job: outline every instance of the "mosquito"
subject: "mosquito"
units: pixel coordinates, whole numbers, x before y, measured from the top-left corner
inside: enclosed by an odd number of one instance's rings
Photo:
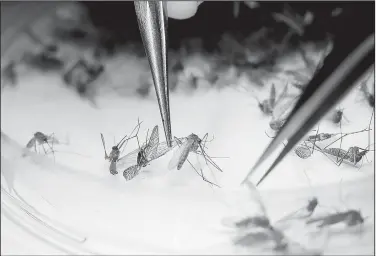
[[[343,107],[342,109],[337,109],[334,111],[333,112],[330,119],[331,119],[331,120],[334,124],[338,124],[343,120],[341,119],[345,119],[348,123],[349,121],[346,117],[343,112],[344,111]]]
[[[259,228],[271,228],[270,220],[265,216],[255,216],[253,217],[247,217],[239,221],[234,223],[235,227],[238,228],[261,227]]]
[[[101,134],[102,144],[104,148],[105,156],[105,160],[109,160],[110,164],[110,165],[109,169],[111,174],[114,175],[118,174],[117,167],[117,163],[119,159],[121,152],[120,150],[123,148],[124,143],[129,141],[131,139],[136,137],[138,133],[140,128],[141,122],[138,121],[138,123],[136,127],[132,130],[131,135],[133,134],[138,127],[138,129],[135,136],[128,137],[126,140],[127,135],[124,136],[116,145],[111,148],[111,151],[109,155],[107,154],[106,149],[104,137],[102,133]]]
[[[279,222],[283,222],[283,221],[295,219],[295,220],[302,219],[306,219],[312,216],[319,204],[318,198],[315,196],[309,200],[305,206],[289,214],[278,221]],[[306,177],[310,187],[312,189],[311,183],[306,171],[303,171],[305,176]]]
[[[258,103],[258,106],[263,113],[267,115],[271,115],[273,112],[274,107],[276,102],[276,91],[275,86],[273,83],[270,89],[270,93],[269,98],[262,101],[262,102],[258,100],[259,99],[255,96],[254,96]]]
[[[223,172],[221,168],[212,160],[212,157],[208,156],[204,149],[207,141],[208,133],[206,133],[202,140],[197,135],[193,133],[186,137],[183,143],[182,140],[175,137],[175,141],[176,141],[179,148],[175,151],[173,156],[168,165],[169,169],[173,169],[176,167],[178,171],[182,168],[183,164],[187,161],[201,178],[205,181],[212,185],[219,187],[218,185],[213,183],[209,181],[205,178],[201,167],[200,170],[200,174],[194,167],[188,159],[188,156],[190,152],[201,155],[204,157],[206,164],[210,164],[215,167],[218,171]]]
[[[51,51],[51,50],[50,46],[46,46],[39,52],[25,52],[22,57],[20,61],[31,67],[41,71],[59,71],[63,69],[65,65],[65,62],[57,56],[55,51]]]
[[[97,80],[100,75],[104,72],[104,68],[103,64],[99,63],[90,63],[84,59],[80,58],[76,63],[63,74],[63,80],[66,85],[75,87],[77,93],[81,96],[87,96],[89,89],[89,85],[96,80]]]
[[[31,67],[37,69],[41,71],[59,71],[64,67],[65,63],[61,58],[59,58],[57,54],[60,48],[55,44],[47,44],[40,39],[34,32],[29,29],[24,31],[29,37],[33,41],[37,44],[42,47],[40,51],[34,52],[25,52],[20,61]]]
[[[17,84],[18,80],[17,72],[16,71],[16,67],[17,65],[15,61],[10,61],[3,69],[1,73],[2,75],[2,79],[4,84],[1,86],[3,87],[7,86],[9,83],[9,85],[14,86]]]
[[[329,146],[340,139],[341,139],[341,143],[344,136],[348,135],[350,134],[345,134],[335,141],[328,145],[324,148],[322,149],[318,147],[321,152],[323,153],[332,161],[338,166],[340,166],[343,162],[348,163],[353,165],[357,165],[359,161],[363,159],[369,151],[374,151],[369,149],[371,145],[369,141],[369,146],[366,147],[368,148],[363,148],[356,146],[349,147],[347,151],[342,149],[341,147],[339,148],[329,148]],[[372,112],[372,114],[371,119],[369,123],[369,127],[371,126],[371,124],[374,112]],[[328,156],[332,156],[336,158],[335,162]],[[359,132],[366,131],[370,132],[371,128],[370,128],[361,131]],[[370,141],[370,136],[369,139]]]
[[[372,130],[369,128],[363,129],[358,131],[346,133],[318,133],[319,131],[319,127],[315,135],[311,135],[305,138],[304,141],[304,142],[308,143],[308,142],[313,144],[312,150],[312,154],[317,142],[319,142],[327,140],[335,137],[339,135],[341,135],[341,137],[337,139],[328,145],[327,144],[326,148],[334,143],[339,140],[341,140],[345,137],[349,135],[353,135],[355,134],[364,132]]]
[[[329,226],[337,224],[343,222],[349,227],[358,225],[359,224],[363,224],[366,218],[364,218],[359,210],[349,210],[347,211],[341,212],[328,215],[328,216],[307,220],[306,224],[312,224],[316,223],[317,227],[321,228],[325,226]]]
[[[49,135],[45,135],[44,133],[37,131],[39,132],[34,133],[33,137],[30,139],[26,146],[27,150],[28,149],[34,148],[34,150],[37,154],[37,144],[42,146],[43,149],[45,154],[47,155],[48,153],[49,152],[45,149],[44,144],[47,144],[53,154],[54,154],[54,151],[52,147],[53,143],[58,141],[54,138],[54,134]],[[22,156],[26,156],[25,154]]]
[[[327,215],[328,216],[319,217],[308,220],[306,222],[307,225],[314,224],[319,228],[322,228],[326,226],[331,226],[343,222],[346,226],[351,227],[355,226],[359,224],[363,224],[368,217],[363,217],[360,211],[361,210],[350,209],[348,210],[339,212]],[[342,199],[342,197],[340,197],[342,202],[344,203]]]
[[[150,137],[148,141],[148,134],[146,137],[146,143],[141,146],[139,145],[139,149],[133,151],[123,157],[119,159],[118,163],[121,165],[125,165],[130,161],[136,162],[135,164],[125,169],[123,173],[124,178],[128,181],[132,179],[137,176],[142,168],[147,166],[150,162],[164,155],[176,146],[176,142],[172,144],[171,148],[168,147],[166,142],[159,143],[159,135],[158,124],[153,129]],[[138,144],[139,143],[138,136],[137,137]]]
[[[367,86],[367,82],[371,76],[371,75],[361,83],[360,90],[362,93],[365,99],[371,108],[374,108],[375,106],[375,97],[374,93],[375,83],[372,84],[374,85],[370,87],[373,88],[373,93],[370,92]]]

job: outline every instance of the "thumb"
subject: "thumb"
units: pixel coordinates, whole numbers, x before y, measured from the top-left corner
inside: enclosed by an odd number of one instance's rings
[[[168,1],[167,4],[167,13],[170,18],[177,19],[186,19],[190,18],[196,14],[198,7],[203,1]]]

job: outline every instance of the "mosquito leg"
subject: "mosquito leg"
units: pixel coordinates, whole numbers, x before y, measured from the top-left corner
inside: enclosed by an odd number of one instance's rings
[[[203,142],[203,146],[205,149],[206,142],[207,136],[208,138],[208,133],[206,133],[202,139],[201,141]]]
[[[48,154],[45,148],[43,142],[41,145],[44,151],[45,155],[47,155]]]
[[[202,168],[200,168],[201,174],[198,172],[191,162],[187,159],[188,162],[198,175],[206,182],[212,185],[219,187],[218,185],[212,182],[211,182],[205,178],[203,173]]]
[[[208,162],[218,170],[218,171],[223,172],[223,170],[212,160],[210,156],[208,156],[201,146],[200,144],[201,152],[201,153],[204,157],[206,162]]]
[[[199,145],[200,148],[202,153],[204,153],[204,151],[202,145]],[[203,155],[206,163],[208,166],[208,162],[204,154]]]
[[[178,146],[180,147],[182,144],[181,140],[179,138],[175,137],[174,136],[176,143],[177,141]]]
[[[105,160],[109,159],[109,158],[106,151],[105,142],[103,134],[101,132],[101,136],[102,144],[104,149],[105,155]]]
[[[340,142],[340,149],[342,149],[342,144],[343,140],[342,133],[342,121],[339,122],[340,128],[341,137]],[[340,152],[339,150],[337,156],[336,161],[338,161],[339,153]]]
[[[135,137],[138,138],[138,135],[140,127],[142,122],[139,121],[139,118],[138,120],[138,124],[136,126],[132,131],[129,137],[127,137],[129,138],[125,140],[126,142],[125,146],[123,148],[122,146],[124,145],[121,145],[122,149],[121,154],[122,154],[127,145],[129,140],[135,138]],[[137,130],[136,134],[132,136],[133,132],[136,130],[137,128]]]
[[[318,124],[318,128],[316,132],[315,138],[312,149],[312,156],[313,154],[315,145],[317,137],[319,130],[319,126]]]
[[[46,143],[49,147],[53,155],[54,161],[55,162],[56,162],[55,155],[55,153],[53,149],[53,144],[50,145],[47,141]]]

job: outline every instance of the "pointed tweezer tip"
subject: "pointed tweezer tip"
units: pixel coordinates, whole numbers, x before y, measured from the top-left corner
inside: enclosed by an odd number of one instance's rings
[[[170,117],[169,96],[167,65],[167,25],[166,14],[163,6],[163,2],[157,1],[141,1],[137,2],[134,2],[140,30],[146,53],[148,57],[154,82],[154,86],[158,100],[159,107],[167,144],[170,148],[172,144],[171,125]]]

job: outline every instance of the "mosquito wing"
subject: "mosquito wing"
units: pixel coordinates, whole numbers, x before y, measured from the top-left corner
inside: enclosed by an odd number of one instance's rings
[[[158,125],[156,125],[153,129],[149,140],[148,143],[145,148],[145,153],[147,160],[151,160],[150,157],[151,155],[155,154],[155,152],[157,149],[159,142],[159,138]]]
[[[306,147],[300,146],[299,146],[295,148],[295,151],[296,155],[303,159],[306,159],[310,157],[312,153],[310,149]]]
[[[166,154],[176,146],[177,146],[177,142],[176,141],[172,141],[172,146],[170,147],[169,148],[166,142],[163,142],[159,143],[157,149],[153,151],[149,157],[149,161],[154,160]]]
[[[178,141],[178,147],[175,151],[169,163],[168,167],[170,170],[176,168],[181,160],[181,158],[184,154],[191,146],[193,142],[193,140],[185,140],[181,145]]]
[[[27,143],[26,148],[31,148],[35,145],[36,141],[35,137],[34,137]]]
[[[136,149],[131,152],[118,159],[117,164],[116,162],[117,168],[118,170],[122,170],[130,166],[136,165],[137,163],[137,158],[139,151],[139,149]]]
[[[132,179],[138,175],[141,169],[141,167],[137,165],[135,165],[130,167],[125,170],[124,169],[123,176],[127,181],[128,181]]]

